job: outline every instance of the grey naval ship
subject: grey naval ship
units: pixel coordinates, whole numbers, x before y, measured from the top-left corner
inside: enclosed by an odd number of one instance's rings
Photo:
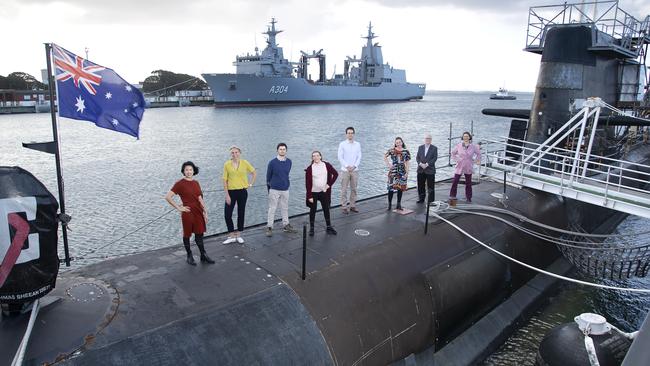
[[[362,48],[361,58],[348,56],[344,63],[344,70],[342,74],[335,74],[333,79],[326,79],[326,58],[322,51],[314,51],[310,54],[301,50],[300,62],[291,62],[283,56],[283,50],[276,41],[276,36],[283,31],[276,29],[276,21],[274,17],[265,33],[267,46],[260,54],[256,46],[254,55],[236,56],[236,74],[202,74],[211,89],[216,106],[229,106],[259,104],[353,102],[364,101],[404,101],[422,99],[425,91],[426,84],[406,82],[406,70],[394,68],[383,60],[382,50],[378,43],[373,43],[373,39],[377,37],[372,30],[372,23],[369,24],[367,36],[363,37],[368,41]],[[317,60],[319,67],[318,80],[312,80],[308,72],[308,66],[311,59]]]

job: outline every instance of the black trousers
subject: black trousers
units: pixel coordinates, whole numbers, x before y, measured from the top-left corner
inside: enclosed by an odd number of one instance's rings
[[[239,189],[237,190],[228,190],[229,195],[231,199],[231,205],[225,204],[224,214],[226,223],[227,224],[228,232],[234,232],[234,224],[232,219],[232,215],[234,210],[235,205],[237,205],[237,231],[244,231],[245,208],[248,194],[246,189]]]
[[[315,221],[315,217],[317,208],[317,203],[320,202],[321,204],[326,223],[327,226],[331,226],[330,215],[330,207],[329,203],[327,199],[327,194],[324,192],[312,192],[313,202],[310,206],[309,218],[310,220],[310,226],[313,227]]]
[[[417,173],[417,186],[419,199],[423,201],[428,193],[429,201],[433,201],[434,197],[433,191],[434,187],[435,174]]]

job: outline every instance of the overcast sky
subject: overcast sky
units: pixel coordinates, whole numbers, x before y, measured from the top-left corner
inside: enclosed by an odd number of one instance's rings
[[[112,68],[133,84],[143,80],[156,68],[200,76],[204,72],[235,72],[232,62],[237,54],[253,52],[255,45],[264,48],[264,31],[271,17],[276,17],[280,29],[285,30],[277,37],[286,57],[296,62],[301,50],[309,51],[323,49],[327,57],[328,78],[336,70],[341,73],[345,56],[359,55],[368,23],[372,21],[378,42],[383,48],[384,61],[395,67],[406,69],[408,81],[425,82],[429,90],[492,90],[504,85],[511,90],[534,91],[540,56],[522,51],[525,46],[529,6],[563,3],[559,1],[418,0],[409,1],[389,0],[229,0],[57,0],[2,0],[0,11],[3,29],[0,76],[16,71],[28,72],[40,79],[40,70],[45,67],[44,42],[53,42],[82,56],[88,46],[90,61]],[[650,0],[621,0],[620,7],[640,20],[650,13]]]

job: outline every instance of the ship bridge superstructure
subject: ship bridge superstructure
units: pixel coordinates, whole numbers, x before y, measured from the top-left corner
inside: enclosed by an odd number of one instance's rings
[[[254,55],[237,56],[234,64],[237,69],[237,74],[253,74],[257,76],[274,77],[290,77],[292,72],[291,64],[288,59],[284,58],[283,52],[283,48],[279,46],[276,40],[276,35],[284,31],[276,29],[276,21],[273,17],[270,24],[266,32],[262,32],[268,37],[266,41],[267,45],[260,55],[257,46]]]
[[[370,22],[368,26],[368,34],[362,38],[366,39],[366,43],[362,48],[361,57],[348,57],[344,62],[344,68],[343,79],[368,85],[377,85],[383,83],[406,83],[406,77],[405,70],[392,68],[388,63],[384,64],[381,46],[377,43],[373,43],[373,39],[377,37],[373,31],[372,23]]]

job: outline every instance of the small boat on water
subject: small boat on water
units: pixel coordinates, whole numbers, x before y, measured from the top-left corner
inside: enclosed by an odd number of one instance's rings
[[[511,95],[509,95],[508,90],[504,88],[499,88],[498,92],[490,95],[490,99],[495,100],[515,100],[517,96]]]

